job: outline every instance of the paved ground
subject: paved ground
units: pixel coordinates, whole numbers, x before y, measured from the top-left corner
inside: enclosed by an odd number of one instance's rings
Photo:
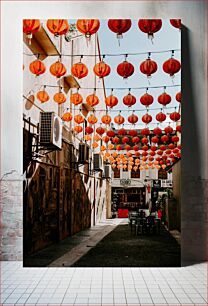
[[[1,262],[1,290],[0,303],[5,306],[26,305],[31,306],[35,305],[56,306],[62,305],[69,306],[124,306],[146,306],[151,305],[188,306],[192,305],[201,306],[207,306],[207,264],[200,264],[179,268],[72,268],[61,267],[59,268],[22,268],[22,262]]]
[[[30,256],[24,258],[24,267],[44,267],[48,266],[55,267],[70,266],[86,253],[93,247],[104,237],[109,233],[119,224],[124,220],[121,219],[109,219],[99,223],[95,226],[90,228],[91,229],[84,230],[71,237],[65,239],[59,243],[52,245]]]
[[[180,246],[176,240],[163,226],[160,235],[156,234],[145,234],[137,236],[131,232],[126,220],[123,223],[119,225],[105,237],[85,255],[78,260],[73,266],[78,267],[181,267],[180,258]]]

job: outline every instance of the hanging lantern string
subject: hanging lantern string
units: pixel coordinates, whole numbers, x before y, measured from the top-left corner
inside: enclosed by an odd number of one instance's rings
[[[134,128],[136,126],[144,126],[144,125],[143,121],[142,123],[138,123],[134,124]],[[158,122],[152,122],[147,125],[147,126],[156,125],[158,125]],[[174,123],[176,122],[163,122],[164,125]],[[127,126],[132,126],[132,124],[130,123],[124,123],[123,126],[129,125]],[[182,122],[178,120],[177,123],[178,123]]]
[[[131,111],[136,112],[134,111],[138,112],[137,111],[145,112],[147,111],[145,107],[145,109],[133,109],[127,108],[129,109],[125,109],[119,110],[121,109],[117,110],[119,109],[108,109],[108,112],[120,112],[118,113],[124,112],[128,112],[130,111],[133,112]],[[159,108],[148,108],[148,112],[157,110],[161,110],[161,107],[157,107]],[[93,111],[97,112],[106,111],[106,109],[96,109]],[[171,106],[173,107],[166,107],[166,109],[175,109],[175,106]],[[81,108],[76,108],[74,109],[79,111],[80,109]]]
[[[145,89],[146,91],[147,87],[145,86],[143,87],[131,87],[133,88],[125,87],[105,87],[106,90],[128,90],[129,92],[129,89],[134,90],[136,90]],[[149,89],[164,88],[164,87],[168,88],[175,87],[179,87],[182,85],[178,84],[173,84],[175,85],[167,85],[163,86],[165,85],[159,86],[148,86],[148,90]],[[79,87],[79,90],[93,90],[96,88],[92,87]],[[52,87],[56,88],[60,86],[56,85],[53,85],[45,84],[46,85],[41,85],[47,87]],[[97,86],[96,90],[103,90],[103,88],[102,87],[98,88]],[[69,88],[67,87],[62,87],[65,88]],[[73,88],[71,89],[75,89],[77,88]]]
[[[172,49],[170,50],[153,51],[149,52],[150,51],[145,52],[129,53],[114,53],[96,54],[72,54],[61,54],[62,57],[81,57],[82,55],[82,59],[84,57],[104,57],[104,59],[107,55],[108,57],[123,56],[125,57],[130,56],[145,55],[154,54],[159,54],[163,53],[178,52],[182,50],[180,49]],[[24,55],[29,56],[36,56],[44,55],[46,54],[36,53],[31,54],[23,52]],[[46,56],[58,56],[59,58],[60,54],[51,54]]]

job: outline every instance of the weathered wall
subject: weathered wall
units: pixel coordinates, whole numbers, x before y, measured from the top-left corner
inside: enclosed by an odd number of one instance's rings
[[[173,196],[176,200],[177,207],[176,211],[177,215],[177,220],[176,225],[177,223],[177,229],[180,230],[181,230],[181,160],[174,165],[172,169],[173,185]]]

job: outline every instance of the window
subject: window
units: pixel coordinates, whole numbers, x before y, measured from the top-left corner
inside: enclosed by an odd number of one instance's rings
[[[160,169],[158,172],[158,179],[167,179],[167,171],[164,169]]]
[[[140,172],[139,165],[136,171],[132,168],[131,173],[131,178],[140,178]],[[135,163],[135,158],[134,161]]]
[[[120,169],[115,168],[113,169],[114,173],[114,178],[120,178]]]

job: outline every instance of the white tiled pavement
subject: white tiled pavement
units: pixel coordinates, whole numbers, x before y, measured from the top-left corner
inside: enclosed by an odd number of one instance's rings
[[[51,268],[22,268],[22,262],[13,262],[1,262],[1,305],[70,305],[109,305],[129,305],[133,306],[142,305],[208,305],[207,300],[207,264],[204,263],[180,268]]]

